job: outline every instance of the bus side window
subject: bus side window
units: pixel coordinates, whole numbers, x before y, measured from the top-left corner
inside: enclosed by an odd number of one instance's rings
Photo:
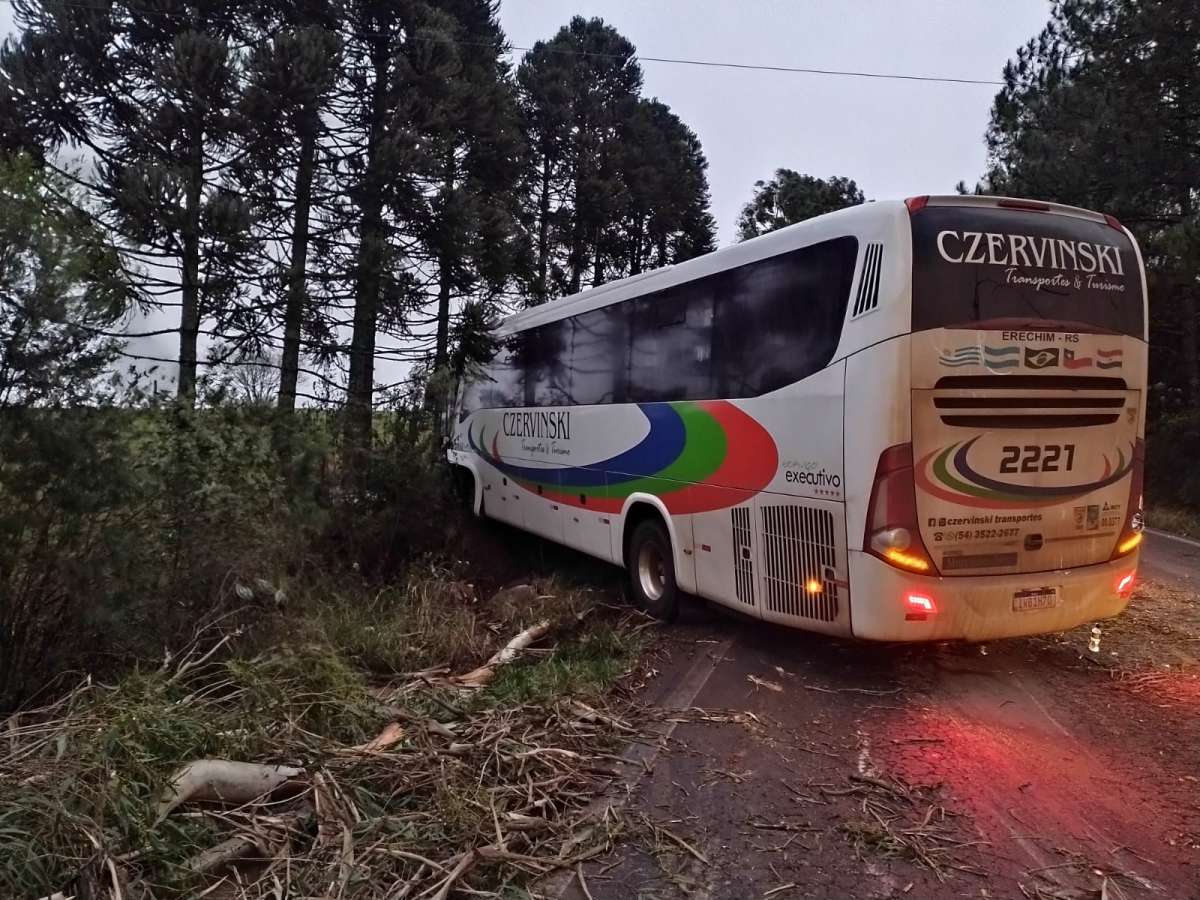
[[[857,256],[857,238],[837,238],[782,255],[742,266],[729,272],[717,304],[714,351],[720,395],[730,397],[754,396],[773,391],[798,381],[828,365],[839,343]]]
[[[633,301],[632,334],[630,356],[629,401],[646,402],[712,398],[714,393],[711,353],[713,318],[713,279],[709,278],[689,283]]]
[[[575,404],[586,405],[626,402],[625,376],[628,336],[629,302],[600,308],[571,318],[570,392]]]
[[[479,408],[492,408],[520,406],[524,404],[523,374],[517,352],[519,334],[502,340],[494,358],[485,368],[481,376],[470,390],[477,390]]]
[[[571,352],[571,320],[561,320],[540,326],[522,334],[523,342],[522,358],[525,375],[525,406],[557,406],[574,404],[571,389],[570,356]]]

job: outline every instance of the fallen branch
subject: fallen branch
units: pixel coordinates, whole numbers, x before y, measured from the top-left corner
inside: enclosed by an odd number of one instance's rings
[[[484,687],[492,681],[498,669],[514,660],[518,653],[528,648],[547,634],[551,627],[550,620],[545,620],[519,633],[513,638],[484,665],[464,675],[452,677],[449,682],[461,687],[472,688]]]
[[[406,733],[403,727],[397,722],[391,722],[376,737],[366,743],[350,747],[349,751],[361,753],[381,752],[395,745],[406,737]]]
[[[191,761],[177,771],[164,791],[158,804],[156,821],[160,822],[179,806],[192,800],[205,800],[236,804],[244,803],[271,794],[292,780],[304,775],[304,770],[300,768],[212,759]]]
[[[233,864],[254,854],[266,855],[267,851],[259,845],[258,841],[250,835],[239,834],[197,854],[185,863],[185,868],[196,874],[208,874]]]

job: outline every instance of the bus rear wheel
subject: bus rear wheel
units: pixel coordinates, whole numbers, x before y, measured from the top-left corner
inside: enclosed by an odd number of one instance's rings
[[[665,528],[658,521],[646,520],[636,526],[629,543],[627,561],[630,597],[633,603],[648,614],[664,621],[673,621],[679,612],[679,590],[676,583],[671,542]]]

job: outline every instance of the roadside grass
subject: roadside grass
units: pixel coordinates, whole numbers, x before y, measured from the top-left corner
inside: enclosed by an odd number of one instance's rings
[[[1146,522],[1149,527],[1185,537],[1200,538],[1200,514],[1187,508],[1165,504],[1153,503],[1148,505],[1146,512]]]
[[[606,781],[585,760],[624,741],[628,729],[613,727],[604,699],[643,648],[642,633],[601,601],[600,593],[550,580],[537,580],[484,601],[456,572],[426,566],[396,588],[380,590],[363,585],[313,586],[248,633],[209,633],[158,669],[135,671],[111,685],[86,682],[51,705],[9,717],[0,746],[0,896],[108,896],[115,881],[124,896],[187,897],[209,890],[221,878],[246,880],[233,896],[267,896],[271,878],[285,878],[302,895],[382,898],[396,885],[411,883],[410,896],[435,894],[446,877],[513,898],[531,877],[609,845],[605,827],[577,822],[578,813]],[[244,804],[191,804],[157,822],[156,803],[182,766],[200,758],[295,766],[304,773],[294,795]],[[437,673],[467,670],[485,661],[519,630],[545,618],[553,624],[541,650],[527,650],[478,691],[455,688]],[[265,861],[252,870],[228,864],[203,871],[206,851],[240,837]],[[368,742],[398,726],[401,738],[375,750]]]
[[[495,681],[481,695],[481,700],[493,706],[546,703],[564,697],[576,697],[591,701],[605,694],[626,671],[645,645],[640,633],[623,633],[606,624],[602,624],[572,643],[531,664],[507,667],[501,670]]]

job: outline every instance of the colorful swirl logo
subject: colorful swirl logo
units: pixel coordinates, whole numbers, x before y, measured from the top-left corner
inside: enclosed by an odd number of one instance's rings
[[[626,498],[639,490],[660,496],[672,514],[687,514],[731,507],[746,499],[746,492],[760,492],[774,477],[778,467],[778,450],[771,436],[757,421],[727,401],[684,402],[637,404],[651,428],[638,444],[610,458],[581,466],[552,467],[515,465],[500,458],[497,432],[489,437],[484,426],[468,431],[469,444],[476,454],[525,489],[560,504],[619,514]]]
[[[916,480],[920,488],[928,494],[959,505],[978,508],[1019,509],[1060,504],[1118,482],[1131,472],[1133,464],[1133,447],[1128,455],[1118,449],[1115,463],[1104,455],[1104,471],[1100,479],[1092,482],[1068,485],[1044,486],[1012,483],[993,479],[976,471],[968,458],[971,450],[980,437],[976,437],[966,442],[958,442],[931,452],[922,458],[916,466]]]

